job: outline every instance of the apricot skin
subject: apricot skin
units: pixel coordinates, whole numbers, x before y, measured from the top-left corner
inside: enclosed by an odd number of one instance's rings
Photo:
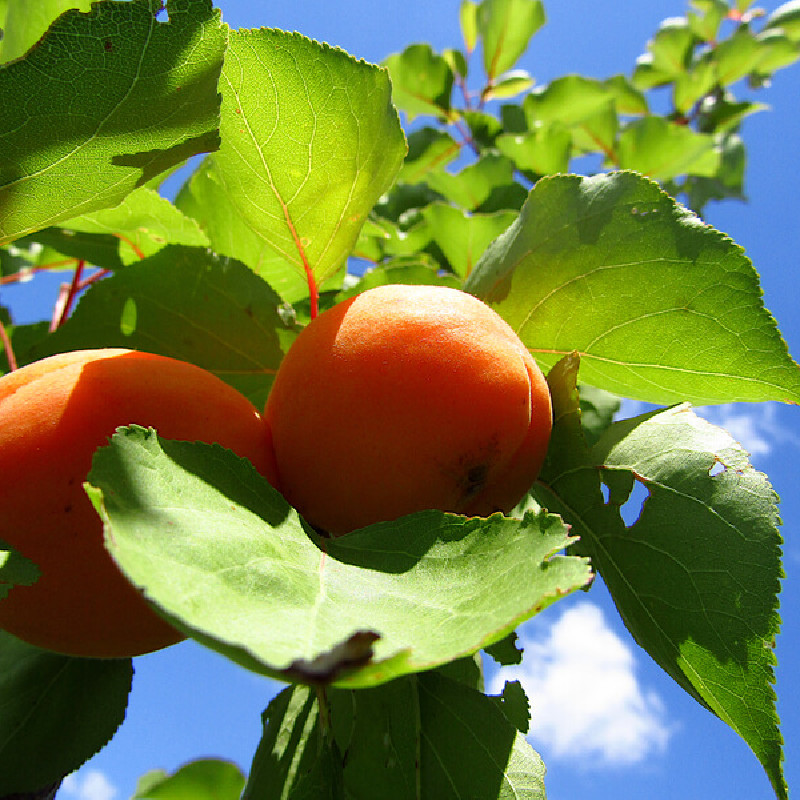
[[[165,438],[216,442],[247,458],[273,484],[276,471],[269,436],[257,411],[244,396],[212,374],[196,366],[165,357],[122,349],[106,349],[67,353],[46,358],[0,378],[0,538],[36,563],[42,573],[34,586],[15,586],[0,604],[0,627],[31,644],[69,655],[92,657],[132,657],[179,642],[184,636],[159,617],[118,570],[104,547],[102,523],[82,488],[95,452],[119,426],[134,423],[155,428]]]
[[[390,285],[369,290],[320,314],[301,332],[281,364],[263,414],[272,434],[281,491],[310,523],[334,536],[426,508],[479,516],[512,509],[535,481],[547,451],[552,422],[550,395],[541,371],[513,330],[497,313],[471,295],[447,287]]]

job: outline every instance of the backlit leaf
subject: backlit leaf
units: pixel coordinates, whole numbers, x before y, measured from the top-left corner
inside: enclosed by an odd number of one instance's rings
[[[390,97],[390,82],[385,70],[296,34],[266,28],[232,32],[220,85],[223,96],[221,126],[222,145],[213,158],[215,191],[226,195],[226,215],[233,208],[251,230],[301,277],[311,271],[318,286],[342,267],[372,206],[391,184],[405,157],[405,138]],[[268,276],[272,267],[262,268]]]
[[[439,117],[446,117],[450,111],[451,95],[454,79],[453,71],[445,58],[435,53],[429,44],[411,44],[399,54],[393,54],[385,59],[384,64],[391,76],[392,90],[392,99],[396,106],[407,114],[409,122],[419,115],[433,115]]]
[[[483,46],[483,62],[486,75],[492,80],[512,68],[527,49],[531,38],[544,24],[546,20],[544,5],[540,0],[482,0],[478,8],[477,23]]]
[[[50,25],[61,13],[70,9],[78,9],[86,13],[90,10],[92,0],[37,0],[33,3],[28,0],[7,0],[4,20],[0,10],[0,26],[3,30],[3,35],[0,39],[0,63],[19,58],[43,36]]]
[[[552,365],[562,356],[576,351],[581,354],[581,381],[621,395],[663,404],[687,400],[700,404],[753,400],[800,401],[800,369],[789,356],[771,315],[764,308],[757,274],[740,247],[676,203],[654,183],[632,173],[621,172],[591,177],[557,176],[538,181],[518,219],[486,252],[467,282],[465,288],[488,302],[511,324],[541,364]]]

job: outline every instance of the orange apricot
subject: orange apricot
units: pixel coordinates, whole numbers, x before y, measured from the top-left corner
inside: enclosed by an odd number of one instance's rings
[[[69,655],[93,657],[127,657],[143,654],[180,641],[184,636],[156,614],[117,568],[104,546],[102,522],[82,488],[95,452],[119,426],[134,423],[155,428],[165,438],[215,442],[248,459],[273,484],[276,472],[269,435],[257,410],[244,396],[209,372],[194,365],[166,357],[123,349],[100,349],[66,353],[49,357],[0,378],[0,538],[34,562],[42,573],[32,586],[15,586],[0,604],[0,627],[31,644]]]
[[[473,296],[454,289],[430,286],[387,285],[366,291],[320,314],[300,333],[283,360],[267,401],[264,417],[272,433],[280,486],[285,497],[311,524],[335,535],[426,508],[479,516],[512,509],[535,481],[547,452],[552,422],[550,394],[542,373],[514,330],[493,310]]]

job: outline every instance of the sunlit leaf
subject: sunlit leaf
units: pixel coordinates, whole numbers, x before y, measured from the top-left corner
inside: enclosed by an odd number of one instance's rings
[[[391,76],[392,90],[392,100],[399,109],[405,111],[410,121],[418,115],[432,115],[445,118],[450,110],[451,96],[454,79],[453,72],[446,59],[434,52],[429,44],[412,44],[398,54],[392,54],[383,61]]]
[[[459,19],[462,35],[466,49],[470,54],[475,48],[477,43],[478,35],[477,8],[479,4],[473,0],[462,0],[459,10]]]
[[[71,10],[60,17],[37,47],[22,59],[0,67],[0,237],[0,244],[69,218],[118,204],[130,191],[189,156],[217,148],[219,103],[217,87],[226,34],[209,0],[189,0],[169,3],[170,22],[157,21],[158,0],[133,0],[129,2],[95,3],[90,15]]]
[[[635,170],[647,176],[660,180],[667,180],[687,173],[706,176],[714,175],[719,168],[720,156],[713,136],[696,132],[687,126],[677,124],[658,116],[648,116],[627,125],[620,135],[617,152],[619,168]]]
[[[482,41],[484,70],[491,81],[513,67],[521,56],[527,49],[531,38],[544,24],[546,20],[544,5],[540,0],[482,0],[477,10],[477,25]]]
[[[134,427],[121,430],[96,454],[90,478],[91,494],[107,525],[107,546],[127,576],[182,630],[250,669],[282,679],[365,687],[443,664],[476,651],[504,637],[522,621],[591,579],[584,560],[557,555],[570,540],[558,517],[530,513],[522,521],[495,515],[485,521],[430,511],[379,524],[330,540],[318,538],[248,462],[217,446],[159,440],[153,432]]]
[[[296,34],[265,28],[232,32],[220,86],[223,96],[221,127],[222,146],[213,158],[215,186],[212,190],[227,196],[223,214],[229,215],[233,208],[260,239],[302,277],[311,271],[318,286],[342,267],[373,204],[391,184],[405,156],[405,138],[391,100],[387,71]],[[265,266],[262,270],[269,276],[273,267]]]
[[[161,770],[149,773],[140,778],[132,800],[239,800],[246,781],[240,769],[233,763],[216,759],[198,759],[183,766],[170,775]]]
[[[796,42],[800,42],[800,0],[790,0],[777,8],[768,18],[764,30],[780,30],[791,39]]]
[[[465,277],[472,271],[486,247],[516,219],[517,213],[513,211],[502,211],[491,214],[468,214],[460,209],[444,204],[432,204],[423,212],[430,225],[432,237],[441,248],[456,274]]]
[[[764,308],[757,274],[740,247],[677,204],[654,183],[632,173],[623,172],[584,178],[564,175],[540,179],[517,220],[486,252],[466,283],[466,289],[486,300],[512,325],[539,361],[548,366],[575,350],[581,354],[581,381],[621,395],[663,404],[688,400],[700,404],[753,400],[800,401],[800,369],[789,356],[771,315]]]
[[[66,230],[82,233],[111,235],[123,241],[120,250],[124,263],[129,263],[155,253],[166,245],[209,246],[209,241],[194,220],[181,213],[174,205],[151,189],[140,187],[127,196],[120,205],[90,213],[64,221],[61,226]]]
[[[529,90],[534,84],[533,78],[524,70],[513,70],[500,76],[497,79],[484,93],[484,100],[510,98]]]

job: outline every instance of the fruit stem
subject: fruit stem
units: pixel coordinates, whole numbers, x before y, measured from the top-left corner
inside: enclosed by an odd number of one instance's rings
[[[307,262],[304,257],[304,265],[306,272],[309,290],[310,308],[310,315],[311,319],[315,319],[318,315],[319,309],[319,293],[317,285],[312,272]]]
[[[9,371],[15,371],[17,368],[17,364],[11,342],[4,325],[0,319],[0,340],[2,340],[3,345],[7,359],[9,368]]]
[[[54,331],[64,323],[69,315],[75,298],[80,289],[81,280],[85,264],[85,260],[82,259],[78,261],[70,284],[63,284],[55,305],[50,327],[50,332]]]

